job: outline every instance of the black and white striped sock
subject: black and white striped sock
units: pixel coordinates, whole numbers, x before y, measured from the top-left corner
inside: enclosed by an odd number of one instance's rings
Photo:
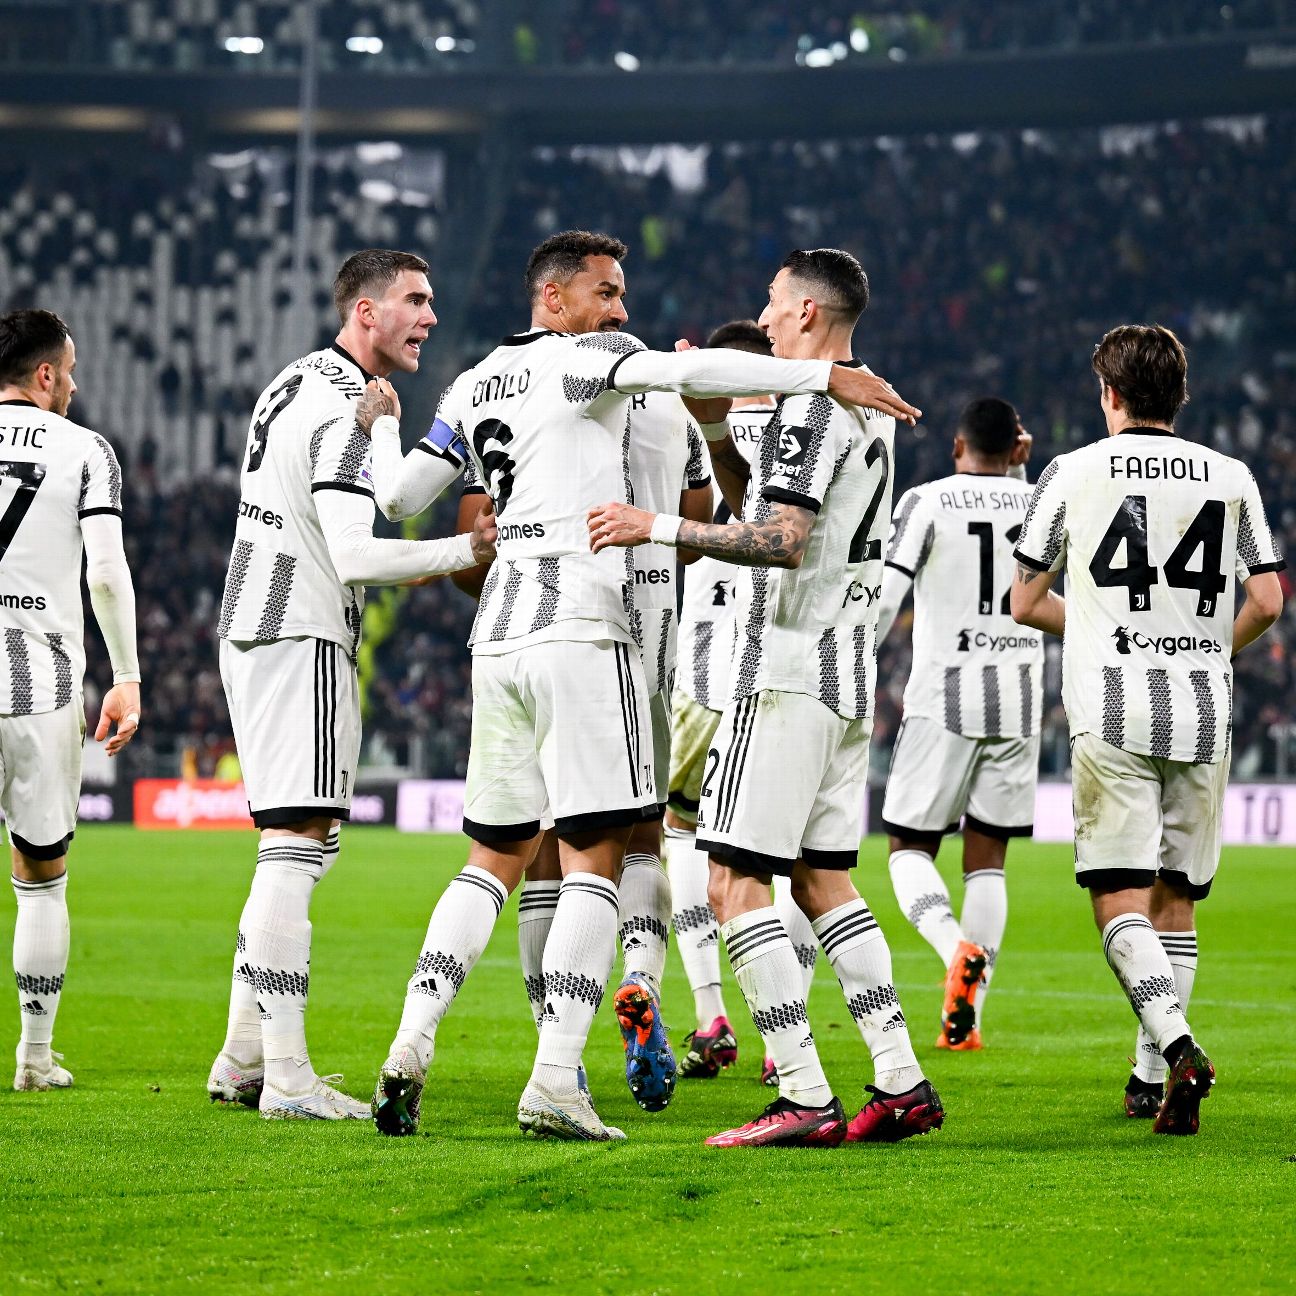
[[[576,1073],[595,1014],[601,1002],[613,962],[618,913],[618,896],[616,884],[588,872],[571,873],[562,880],[555,916],[543,958],[544,1003],[540,1021],[540,1037],[532,1080],[561,1095],[576,1093]]]
[[[560,884],[559,879],[524,882],[519,895],[518,918],[518,934],[519,952],[524,984],[535,1022],[538,1030],[543,1009],[543,956],[557,907]]]
[[[833,1096],[817,1052],[802,989],[802,970],[794,949],[772,905],[744,913],[723,924],[721,930],[736,979],[764,1043],[766,1055],[773,1059],[778,1070],[780,1096],[803,1106],[824,1107]]]
[[[467,975],[484,950],[509,893],[503,882],[478,866],[466,865],[447,887],[435,906],[413,975],[409,978],[401,1020],[391,1050],[404,1046],[414,1047],[424,1068],[432,1059],[436,1029],[462,986]]]
[[[1198,959],[1197,935],[1195,931],[1180,932],[1158,932],[1158,938],[1172,966],[1177,996],[1182,1009],[1186,1012],[1193,988]],[[1136,1046],[1134,1075],[1149,1084],[1160,1084],[1164,1081],[1167,1065],[1156,1043],[1140,1024]]]
[[[840,982],[849,1009],[872,1056],[877,1087],[887,1094],[905,1093],[924,1079],[912,1046],[893,980],[891,954],[885,939],[866,903],[860,898],[836,907],[813,921],[813,929]]]
[[[17,906],[13,945],[13,962],[21,1018],[20,1059],[38,1064],[47,1061],[68,962],[70,933],[66,900],[67,877],[66,873],[47,881],[29,881],[12,877]]]
[[[1173,970],[1166,951],[1148,919],[1138,913],[1127,913],[1114,917],[1103,929],[1102,940],[1105,957],[1121,984],[1134,1012],[1162,1055],[1173,1042],[1192,1034],[1178,997]]]

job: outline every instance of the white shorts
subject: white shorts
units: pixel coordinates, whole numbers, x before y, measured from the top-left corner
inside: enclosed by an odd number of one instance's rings
[[[958,831],[961,822],[987,836],[1001,840],[1032,835],[1040,743],[1038,735],[1022,738],[969,738],[949,731],[944,725],[928,717],[917,716],[906,718],[896,739],[882,813],[882,826],[891,836],[906,839]]]
[[[708,752],[716,733],[722,713],[705,707],[678,688],[673,693],[670,742],[670,754],[667,805],[673,813],[688,822],[697,823],[700,791]]]
[[[11,844],[30,859],[54,860],[66,854],[75,830],[80,790],[85,725],[83,700],[78,692],[69,704],[55,710],[33,715],[0,716],[0,804],[6,819]]]
[[[708,753],[700,794],[696,846],[740,871],[760,878],[790,874],[798,857],[813,868],[850,870],[857,862],[872,720],[843,718],[809,695],[767,690],[727,705]]]
[[[1229,769],[1228,759],[1214,764],[1193,764],[1128,753],[1107,743],[1094,734],[1076,735],[1071,748],[1077,884],[1105,890],[1151,886],[1158,875],[1199,901],[1208,895],[1218,867],[1222,842],[1222,810]]]
[[[219,663],[252,819],[258,827],[276,827],[319,816],[348,820],[360,753],[361,727],[357,674],[347,652],[335,643],[306,636],[261,643],[219,642]]]
[[[669,784],[672,731],[672,706],[671,695],[663,690],[651,694],[649,698],[649,709],[651,732],[654,786],[661,798],[652,817],[659,818],[664,814],[667,788]]]
[[[659,809],[654,778],[650,711],[639,654],[631,645],[602,641],[547,641],[498,655],[477,654],[473,659],[473,716],[465,794],[464,831],[470,838],[486,844],[526,840],[551,825],[561,835],[629,825],[652,817]]]

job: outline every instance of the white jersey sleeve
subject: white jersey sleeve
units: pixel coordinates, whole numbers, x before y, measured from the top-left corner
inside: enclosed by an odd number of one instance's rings
[[[1228,754],[1232,704],[1232,632],[1237,578],[1282,567],[1251,473],[1241,462],[1157,428],[1132,428],[1056,459],[1041,476],[1016,550],[1017,561],[1038,570],[1067,570],[1066,623],[1063,645],[1063,697],[1072,734],[1091,733],[1130,753],[1189,763],[1217,763]]]

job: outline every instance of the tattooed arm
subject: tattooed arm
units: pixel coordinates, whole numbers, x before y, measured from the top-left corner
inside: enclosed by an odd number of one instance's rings
[[[794,505],[774,503],[768,517],[759,523],[731,522],[719,524],[681,520],[673,544],[738,565],[795,568],[800,566],[816,516],[811,510]],[[620,503],[610,503],[591,510],[588,516],[592,550],[596,552],[608,546],[633,547],[653,539],[666,540],[651,535],[657,515]]]
[[[1060,636],[1065,632],[1065,600],[1051,589],[1058,573],[1038,570],[1019,561],[1010,594],[1011,613],[1017,623]]]

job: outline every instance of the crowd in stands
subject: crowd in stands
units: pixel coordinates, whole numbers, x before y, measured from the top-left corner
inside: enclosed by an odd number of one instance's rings
[[[998,0],[993,4],[954,0],[915,0],[903,5],[876,0],[551,0],[538,7],[488,0],[316,0],[320,66],[323,71],[405,72],[480,67],[490,60],[522,64],[612,65],[617,56],[633,56],[633,66],[787,64],[956,55],[967,53],[1153,42],[1277,31],[1296,23],[1296,0]],[[302,63],[304,5],[298,0],[179,0],[163,6],[152,0],[0,0],[0,61],[71,61],[123,69],[171,71],[225,68],[253,73],[292,70]]]
[[[476,297],[466,361],[527,322],[520,279],[530,246],[553,230],[575,224],[608,229],[628,241],[629,329],[662,349],[682,335],[698,341],[720,320],[759,313],[769,280],[789,247],[834,244],[857,250],[872,279],[874,300],[858,334],[859,353],[927,413],[918,431],[899,435],[897,488],[946,472],[954,417],[967,398],[993,392],[1014,401],[1035,438],[1034,477],[1052,455],[1102,433],[1088,354],[1104,329],[1127,319],[1154,319],[1174,327],[1190,346],[1192,398],[1181,430],[1251,462],[1286,552],[1296,549],[1296,276],[1286,252],[1296,207],[1296,117],[1145,129],[714,147],[691,184],[645,168],[646,153],[536,151],[522,168]],[[188,744],[209,768],[229,738],[211,638],[237,502],[235,476],[252,400],[280,363],[291,311],[286,270],[292,247],[282,190],[254,166],[219,173],[176,160],[148,171],[85,165],[40,176],[9,167],[0,211],[0,308],[39,303],[67,314],[79,341],[80,416],[113,439],[127,462],[127,517],[149,679],[148,705],[160,757]],[[368,676],[370,759],[441,775],[462,771],[468,718],[465,640],[472,604],[446,582],[403,593],[394,631],[376,649]],[[1242,775],[1275,768],[1282,726],[1296,725],[1296,600],[1281,625],[1238,663],[1235,764]],[[340,253],[371,242],[427,248],[436,234],[427,210],[364,202],[341,171],[320,177],[313,258],[323,295]],[[883,648],[876,768],[883,769],[908,665],[904,634]],[[1055,656],[1050,669],[1048,764],[1064,767],[1066,749]],[[445,532],[454,507],[448,500],[431,529]]]

